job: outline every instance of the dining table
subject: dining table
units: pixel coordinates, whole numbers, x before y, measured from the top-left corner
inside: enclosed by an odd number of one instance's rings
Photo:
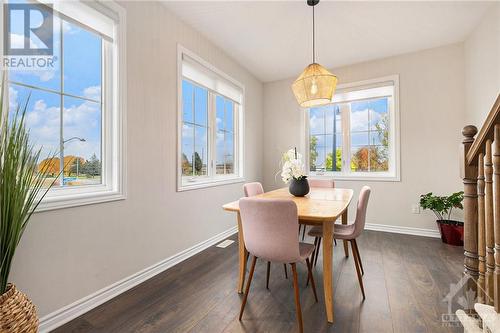
[[[288,188],[281,188],[254,196],[256,198],[281,199],[288,199],[294,201],[297,206],[299,223],[306,225],[322,225],[323,235],[322,249],[323,253],[323,276],[324,296],[326,313],[328,322],[334,323],[333,295],[333,237],[335,221],[340,217],[343,224],[348,224],[348,208],[353,196],[353,189],[331,188],[311,188],[310,192],[305,196],[301,197],[297,197],[290,194]],[[245,278],[247,252],[244,243],[244,239],[240,213],[239,210],[239,200],[223,205],[223,209],[230,212],[235,212],[237,216],[239,252],[239,274],[237,291],[242,294]],[[344,242],[344,247],[345,255],[348,256],[347,242]]]

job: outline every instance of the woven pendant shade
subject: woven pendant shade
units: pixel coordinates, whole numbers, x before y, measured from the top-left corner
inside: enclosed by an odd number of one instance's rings
[[[337,77],[331,73],[321,65],[316,63],[310,64],[294,82],[292,85],[293,92],[300,106],[305,108],[327,104],[331,102],[337,83]]]

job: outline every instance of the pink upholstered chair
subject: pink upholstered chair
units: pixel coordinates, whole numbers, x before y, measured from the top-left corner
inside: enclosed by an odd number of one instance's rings
[[[251,197],[260,194],[264,193],[263,187],[262,187],[261,183],[257,182],[253,182],[251,183],[247,183],[243,185],[245,197]]]
[[[325,188],[333,188],[335,187],[333,179],[308,179],[308,182],[310,187]]]
[[[369,186],[364,186],[361,190],[358,199],[356,217],[354,223],[345,225],[341,224],[335,224],[334,229],[334,239],[340,239],[350,242],[354,258],[355,265],[360,286],[364,299],[365,295],[362,279],[364,272],[359,251],[356,240],[360,235],[364,229],[365,225],[367,207],[371,190]],[[319,227],[314,227],[309,231],[308,235],[315,237],[315,249],[311,261],[316,265],[319,253],[322,234],[322,229]]]
[[[315,248],[312,244],[300,243],[298,239],[298,219],[297,206],[292,200],[253,198],[242,198],[239,202],[244,241],[247,249],[253,257],[245,292],[240,311],[239,320],[241,320],[248,296],[257,258],[260,258],[269,262],[276,262],[291,265],[293,274],[297,320],[301,332],[303,331],[302,318],[299,294],[299,290],[296,266],[296,262],[306,262],[308,270],[308,276],[311,281],[314,296],[317,303],[317,296],[309,258]]]
[[[245,197],[251,197],[264,193],[264,191],[261,183],[259,182],[254,182],[250,183],[247,183],[243,185]],[[267,267],[266,288],[270,287],[269,286],[270,268],[270,262],[268,262]],[[287,267],[285,263],[284,266],[285,278],[288,278],[287,273]],[[247,262],[248,260],[248,255],[247,257]]]

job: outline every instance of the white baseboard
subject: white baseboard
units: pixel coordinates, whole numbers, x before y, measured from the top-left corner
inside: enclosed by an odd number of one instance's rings
[[[72,303],[41,318],[39,329],[40,333],[48,332],[87,312],[113,298],[145,281],[200,252],[232,235],[237,232],[237,225],[196,245],[195,245],[143,270],[121,280],[94,293]]]
[[[405,234],[410,235],[422,236],[426,237],[441,238],[439,230],[408,227],[397,226],[391,225],[375,224],[371,223],[366,223],[365,228],[367,230],[379,231],[391,233]]]

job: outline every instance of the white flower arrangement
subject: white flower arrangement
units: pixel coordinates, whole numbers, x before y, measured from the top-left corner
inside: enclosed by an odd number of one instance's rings
[[[293,148],[284,153],[282,157],[282,163],[283,163],[282,167],[281,178],[285,183],[289,183],[291,179],[300,180],[305,179],[306,177],[304,165],[302,161],[302,155],[296,151],[296,148]]]

